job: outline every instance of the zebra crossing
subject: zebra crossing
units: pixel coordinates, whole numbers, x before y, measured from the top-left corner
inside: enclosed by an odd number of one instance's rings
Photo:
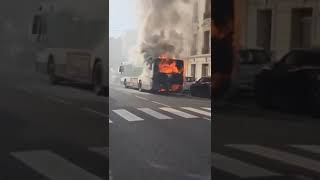
[[[196,119],[200,118],[205,117],[206,120],[211,120],[211,108],[209,107],[201,107],[197,108],[191,107],[181,107],[177,108],[167,107],[161,107],[157,108],[153,108],[155,109],[147,108],[137,108],[133,111],[138,110],[136,111],[141,112],[147,116],[145,118],[141,117],[141,115],[136,114],[131,110],[132,111],[125,109],[115,109],[111,111],[119,117],[127,121],[131,122],[138,121],[142,121],[146,120],[151,117],[161,120],[171,120],[176,118],[174,117],[178,117],[188,119]],[[112,124],[114,121],[110,119],[109,120],[109,124]]]
[[[283,177],[289,173],[283,169],[287,169],[287,167],[302,169],[309,171],[318,176],[320,176],[320,145],[286,145],[286,150],[259,145],[251,144],[232,144],[228,145],[223,146],[230,150],[234,150],[241,153],[247,153],[251,160],[244,160],[238,157],[234,157],[234,155],[227,156],[226,153],[212,152],[212,167],[216,170],[244,179],[249,178],[279,177]],[[266,159],[274,164],[283,164],[286,166],[279,170],[279,166],[265,167],[267,165],[261,165],[262,160],[260,163],[252,162],[251,163],[252,159],[260,159],[262,158]]]
[[[108,175],[107,174],[107,168],[103,177],[101,175],[97,175],[81,167],[72,162],[66,157],[64,157],[53,151],[49,150],[31,150],[29,151],[25,151],[13,152],[10,154],[13,158],[22,163],[27,167],[39,174],[51,180],[68,180],[72,179],[83,180],[99,180],[106,179]],[[88,153],[94,153],[98,155],[105,161],[108,162],[109,157],[108,153],[108,147],[103,147],[99,148],[93,147],[95,148],[88,148]],[[109,179],[112,179],[110,169],[109,171]],[[25,178],[28,179],[28,177]]]

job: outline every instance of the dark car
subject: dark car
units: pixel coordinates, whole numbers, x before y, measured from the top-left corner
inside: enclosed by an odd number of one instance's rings
[[[258,104],[268,107],[275,107],[293,110],[310,110],[319,114],[320,106],[320,49],[298,49],[296,50],[292,50],[288,53],[279,61],[277,63],[271,64],[262,70],[255,78],[256,99]]]
[[[190,92],[192,96],[205,97],[211,97],[211,77],[201,77],[201,78],[190,86]]]

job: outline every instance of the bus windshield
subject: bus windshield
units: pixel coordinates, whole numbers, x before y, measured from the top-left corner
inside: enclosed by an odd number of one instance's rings
[[[181,60],[170,59],[160,58],[158,62],[158,69],[160,73],[171,74],[181,74],[183,71],[183,61]]]

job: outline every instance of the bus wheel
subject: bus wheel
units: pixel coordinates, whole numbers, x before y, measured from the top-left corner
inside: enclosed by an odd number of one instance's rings
[[[138,89],[141,93],[142,89],[142,83],[143,82],[139,81],[138,85]]]
[[[50,84],[54,84],[53,85],[58,83],[58,79],[56,75],[55,74],[55,65],[53,61],[49,61],[48,66],[48,72]]]
[[[103,93],[102,78],[102,67],[101,62],[97,62],[96,64],[95,62],[93,73],[93,80],[92,78],[93,85],[93,89],[95,93],[95,94],[100,95]]]
[[[124,81],[124,87],[127,88],[128,88],[126,78]]]

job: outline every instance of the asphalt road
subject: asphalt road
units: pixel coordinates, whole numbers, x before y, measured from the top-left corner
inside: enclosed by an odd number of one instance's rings
[[[311,117],[306,114],[279,111],[275,109],[263,109],[256,106],[253,97],[248,95],[239,95],[236,100],[222,105],[217,105],[214,111],[214,120],[212,132],[213,136],[212,143],[212,151],[213,149],[212,159],[213,165],[212,178],[222,180],[249,179],[269,180],[279,179],[283,180],[304,179],[311,179],[316,180],[320,179],[320,119]]]
[[[164,180],[207,180],[211,179],[211,154],[210,150],[211,128],[211,103],[210,99],[196,98],[177,95],[171,95],[151,94],[147,92],[142,92],[132,89],[127,89],[118,85],[112,85],[110,88],[109,110],[110,120],[109,126],[110,160],[110,168],[113,180]]]
[[[2,144],[0,151],[0,179],[16,180],[17,179],[29,179],[36,180],[40,179],[63,180],[78,179],[76,180],[98,179],[96,180],[108,178],[108,138],[108,97],[96,97],[88,88],[82,86],[71,84],[52,86],[48,84],[47,77],[36,73],[32,70],[17,69],[10,67],[1,66],[0,74],[0,117],[1,121],[0,132],[0,136]]]

